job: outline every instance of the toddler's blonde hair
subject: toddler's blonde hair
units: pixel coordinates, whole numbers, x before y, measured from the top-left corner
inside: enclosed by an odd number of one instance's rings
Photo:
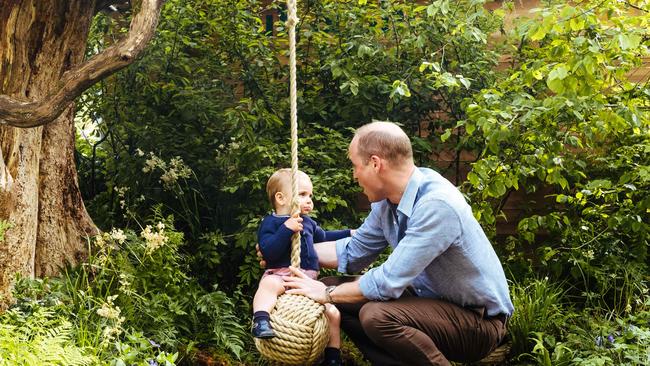
[[[271,176],[267,182],[266,189],[269,201],[274,209],[276,209],[276,204],[275,197],[276,193],[280,192],[284,192],[290,195],[291,193],[291,168],[283,168],[275,171]],[[308,175],[302,171],[298,170],[299,175],[309,179]]]

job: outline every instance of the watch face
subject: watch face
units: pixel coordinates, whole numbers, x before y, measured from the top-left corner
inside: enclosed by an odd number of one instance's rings
[[[329,286],[325,288],[326,294],[326,302],[331,303],[333,303],[333,300],[331,296],[331,292],[337,287],[335,286]]]

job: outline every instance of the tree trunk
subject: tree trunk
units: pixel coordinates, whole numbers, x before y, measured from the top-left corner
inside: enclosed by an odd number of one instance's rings
[[[0,295],[6,295],[15,274],[31,277],[56,274],[59,268],[68,262],[75,263],[86,256],[87,237],[96,233],[97,229],[87,213],[80,194],[73,157],[74,147],[74,105],[70,105],[54,122],[38,127],[22,129],[0,124],[0,220],[8,221],[12,226],[5,234],[5,240],[0,245]],[[83,61],[89,27],[95,7],[95,0],[0,0],[0,93],[26,101],[42,98],[53,91],[64,72]]]

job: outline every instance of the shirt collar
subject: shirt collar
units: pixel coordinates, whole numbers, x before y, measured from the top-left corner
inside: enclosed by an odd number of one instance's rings
[[[424,176],[420,170],[416,166],[408,182],[405,190],[400,200],[397,210],[407,217],[411,216],[419,188],[420,185]]]

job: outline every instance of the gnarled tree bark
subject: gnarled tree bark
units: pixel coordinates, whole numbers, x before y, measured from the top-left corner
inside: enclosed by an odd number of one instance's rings
[[[86,256],[86,238],[97,233],[97,229],[87,213],[79,190],[76,169],[73,158],[74,148],[74,99],[95,82],[130,64],[142,51],[155,32],[163,0],[142,0],[139,12],[133,17],[129,36],[83,63],[90,22],[96,10],[107,5],[107,1],[77,0],[0,0],[0,219],[12,224],[0,246],[0,294],[7,299],[12,279],[16,273],[26,276],[54,275],[66,263],[77,263]]]

